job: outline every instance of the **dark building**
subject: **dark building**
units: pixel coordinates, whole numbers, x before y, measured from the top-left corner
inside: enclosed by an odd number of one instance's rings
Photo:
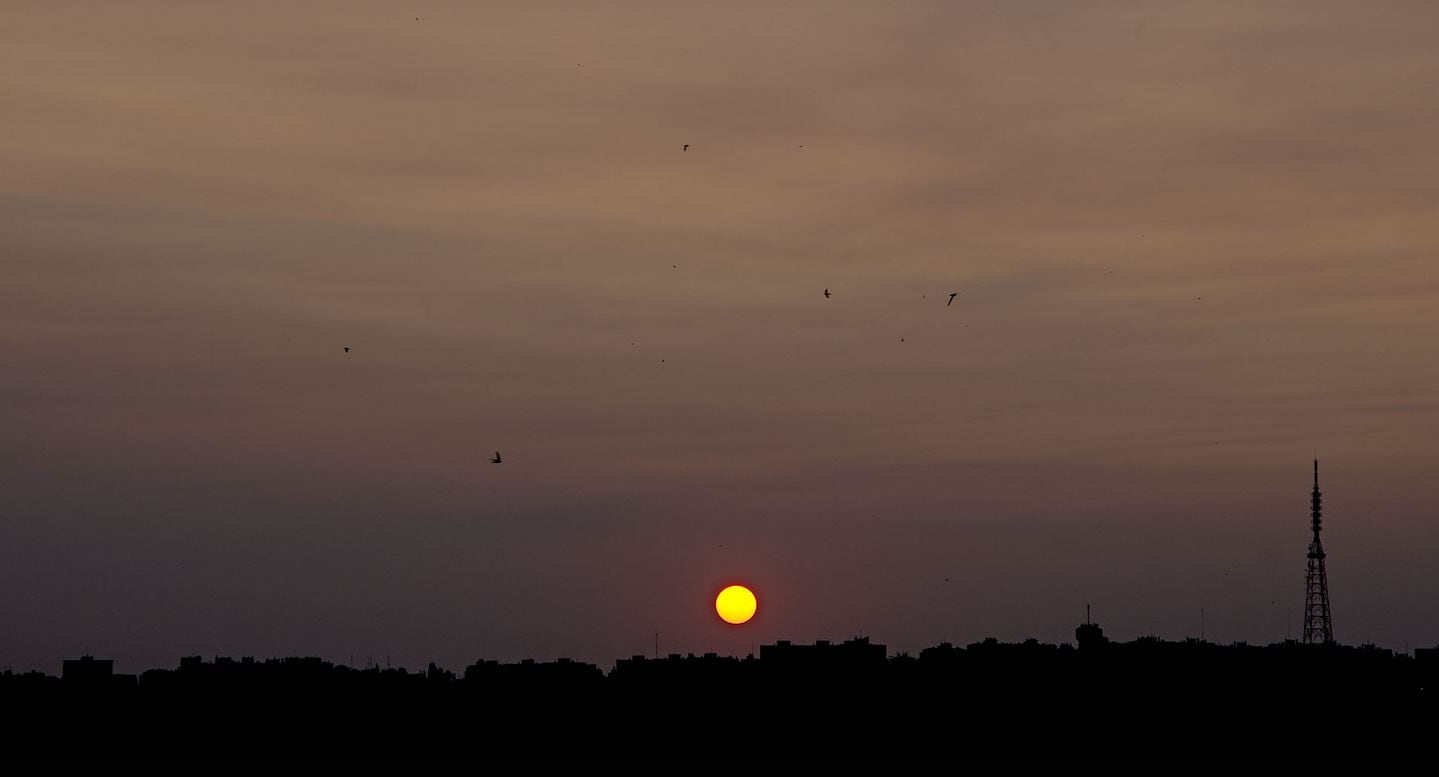
[[[1102,647],[1110,641],[1104,636],[1102,628],[1098,625],[1093,623],[1085,623],[1076,628],[1075,633],[1077,645],[1082,650],[1090,650]]]
[[[61,681],[67,687],[84,690],[88,692],[99,690],[108,691],[121,691],[134,688],[138,685],[136,675],[115,674],[113,670],[113,661],[108,659],[97,659],[88,655],[77,659],[63,660]]]
[[[1075,633],[1077,646],[1082,650],[1093,650],[1107,645],[1109,641],[1103,634],[1102,629],[1092,621],[1089,605],[1086,605],[1086,621],[1075,629]]]
[[[77,659],[64,660],[62,666],[62,681],[89,684],[108,683],[113,676],[113,660],[95,658],[87,655]]]
[[[794,644],[787,640],[781,640],[772,645],[760,645],[760,660],[763,665],[777,668],[800,667],[820,669],[855,669],[884,667],[887,653],[886,645],[871,643],[867,637],[857,637],[838,644],[825,640],[820,640],[811,645]]]

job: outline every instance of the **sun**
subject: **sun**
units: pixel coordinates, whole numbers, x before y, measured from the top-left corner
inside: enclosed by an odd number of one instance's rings
[[[720,618],[728,623],[738,625],[749,621],[755,614],[757,607],[757,600],[755,594],[747,587],[740,585],[730,585],[722,590],[718,595],[715,601],[715,608]]]

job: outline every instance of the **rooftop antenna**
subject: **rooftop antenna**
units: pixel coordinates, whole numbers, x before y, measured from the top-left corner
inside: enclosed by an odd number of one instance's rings
[[[657,631],[654,635],[654,651],[653,655],[656,660],[658,658],[659,644],[659,632]]]
[[[1090,625],[1092,623],[1091,619],[1090,610],[1090,606],[1087,602],[1086,607],[1086,625]]]
[[[1201,607],[1201,635],[1200,640],[1202,643],[1205,639],[1205,611],[1203,607]]]

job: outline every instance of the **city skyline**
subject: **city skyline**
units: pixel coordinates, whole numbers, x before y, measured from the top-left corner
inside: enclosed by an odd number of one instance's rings
[[[1320,584],[1319,590],[1323,591],[1322,615],[1310,609],[1314,578],[1313,565],[1317,548],[1320,580],[1324,577],[1323,561],[1325,554],[1319,541],[1321,507],[1319,483],[1319,463],[1316,458],[1314,465],[1314,486],[1311,495],[1311,528],[1313,539],[1309,547],[1311,569],[1305,583],[1303,626],[1298,637],[1290,632],[1293,612],[1286,613],[1286,632],[1282,640],[1271,640],[1268,645],[1293,644],[1330,643],[1368,648],[1377,647],[1373,642],[1347,643],[1335,639],[1330,631],[1327,583]],[[672,643],[666,643],[666,650],[661,650],[661,633],[657,631],[654,635],[654,649],[650,657],[658,659],[690,658],[716,656],[732,658],[755,657],[757,642],[751,638],[749,653],[743,653],[738,649],[739,641],[733,635],[724,641],[729,645],[728,652],[714,649],[713,642],[704,650],[688,649]],[[1241,636],[1224,641],[1207,639],[1205,608],[1200,607],[1198,634],[1186,634],[1179,636],[1157,634],[1151,627],[1149,631],[1131,635],[1136,644],[1155,639],[1163,641],[1184,642],[1195,641],[1220,646],[1264,645],[1264,641],[1254,641]],[[356,663],[355,651],[351,651],[347,661],[342,663],[332,656],[312,656],[333,662],[339,666],[370,669],[381,667],[374,650],[363,652],[364,663]],[[814,637],[814,645],[849,644],[852,640],[867,643],[871,640],[867,634],[858,632],[836,640]],[[540,661],[557,661],[566,662],[576,660],[602,666],[607,662],[603,659],[579,658],[566,653],[539,657]],[[748,615],[740,615],[738,623],[731,621],[730,627],[738,635],[745,636],[744,625],[754,614],[754,597],[751,593]],[[1103,633],[1095,626],[1090,603],[1086,603],[1082,628],[1091,628],[1097,636]],[[304,658],[309,661],[309,654],[294,654],[289,656],[275,655],[257,657],[263,661],[286,660]],[[63,664],[90,662],[94,657],[87,647],[82,658],[65,658]],[[1407,642],[1401,647],[1377,645],[1401,655],[1410,655],[1411,646]],[[614,656],[611,660],[621,664],[627,660],[644,658],[646,654],[636,653],[629,656]],[[526,664],[535,662],[538,658],[530,653],[512,661]],[[392,665],[390,650],[385,650],[383,654],[384,668],[389,669]],[[794,640],[786,638],[775,638],[774,643],[779,646],[789,646]],[[944,639],[929,648],[947,648],[955,643]],[[993,643],[996,639],[993,635],[970,644]],[[721,597],[742,586],[728,584]],[[1037,641],[1035,637],[1030,636],[1006,644]],[[234,661],[232,657],[213,654],[217,660]],[[38,667],[27,667],[18,671],[45,671]],[[245,662],[254,661],[257,656],[245,656]],[[106,659],[102,662],[108,666],[114,663],[114,659]],[[723,611],[718,616],[723,620],[730,620]],[[14,671],[16,667],[7,664],[5,671]],[[1057,641],[1060,646],[1072,644],[1066,641]],[[1421,649],[1431,649],[1426,645],[1415,645]],[[901,651],[895,655],[909,655],[908,651]],[[481,661],[494,661],[480,656]],[[1317,619],[1311,627],[1311,618]],[[718,601],[715,606],[723,610]],[[1316,621],[1322,617],[1322,625]],[[1439,650],[1438,645],[1431,650]]]
[[[406,666],[565,656],[592,661],[650,651],[655,633],[683,652],[742,651],[754,643],[867,635],[897,651],[984,638],[1063,640],[1088,603],[1109,634],[1145,635],[1273,643],[1303,630],[1312,459],[1324,462],[1324,547],[1336,638],[1400,649],[1439,645],[1439,530],[1433,440],[1439,437],[1439,102],[1439,6],[1406,2],[784,2],[201,3],[9,3],[0,26],[0,567],[0,666],[46,669],[86,651],[139,667],[186,655],[384,654]],[[761,602],[753,620],[733,629],[715,616],[714,593],[732,582],[750,586]]]

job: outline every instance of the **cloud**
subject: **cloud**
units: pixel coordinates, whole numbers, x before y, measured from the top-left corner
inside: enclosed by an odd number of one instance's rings
[[[418,15],[382,4],[197,6],[79,3],[16,9],[0,34],[0,381],[0,457],[27,528],[0,528],[0,561],[59,548],[64,531],[134,526],[149,543],[200,520],[196,559],[226,560],[218,539],[238,525],[280,542],[296,519],[320,532],[402,523],[417,530],[548,516],[504,540],[550,572],[600,527],[678,527],[607,548],[654,573],[681,568],[727,517],[706,503],[741,512],[756,557],[900,591],[854,558],[889,531],[855,516],[880,513],[898,537],[935,530],[940,549],[962,542],[1019,543],[1051,524],[1172,522],[1194,493],[1185,473],[1203,472],[1254,500],[1317,448],[1337,459],[1375,531],[1424,534],[1434,490],[1416,468],[1438,428],[1434,259],[1436,13],[1426,5],[1065,3],[824,4],[429,4]],[[181,583],[180,572],[141,549],[103,569],[134,577],[136,597]],[[307,581],[310,561],[257,539],[250,548],[280,580]],[[108,623],[102,589],[53,600],[81,612],[70,635]],[[960,497],[984,506],[983,521],[933,529],[925,512]],[[544,573],[475,571],[475,590],[547,585]],[[844,542],[796,562],[832,513],[853,521]],[[352,564],[382,564],[387,533],[358,538]],[[1094,545],[1109,566],[1135,564],[1131,549]],[[474,464],[497,447],[505,450],[504,476]],[[1045,595],[1033,566],[1020,589]],[[1083,499],[1051,499],[1030,482]]]

